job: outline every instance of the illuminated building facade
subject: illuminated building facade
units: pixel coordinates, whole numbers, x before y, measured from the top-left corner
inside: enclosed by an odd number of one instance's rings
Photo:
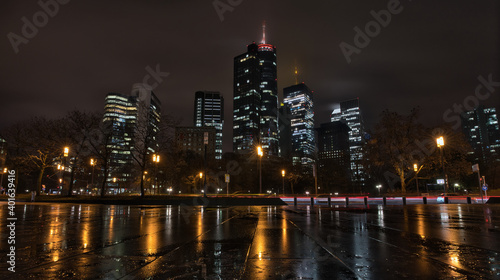
[[[148,153],[154,153],[157,149],[157,145],[156,136],[159,131],[160,115],[160,109],[161,103],[149,87],[141,84],[137,84],[133,86],[131,95],[127,95],[116,93],[110,93],[106,95],[103,122],[106,128],[111,130],[110,139],[106,147],[112,151],[109,160],[108,186],[116,187],[118,183],[111,182],[114,176],[122,188],[129,185],[133,179],[132,177],[133,159],[132,154],[138,146],[145,145]]]
[[[213,127],[216,129],[215,144],[215,159],[222,159],[222,133],[224,121],[224,100],[222,95],[218,92],[203,91],[199,91],[195,93],[194,112],[194,123],[195,127]]]
[[[237,153],[244,154],[255,150],[255,146],[260,144],[268,155],[278,155],[279,148],[278,143],[278,111],[277,78],[276,51],[275,46],[268,44],[263,43],[258,45],[253,43],[248,46],[247,52],[234,58],[233,111],[233,151]]]
[[[350,129],[349,134],[350,164],[351,176],[351,180],[358,185],[364,185],[365,179],[365,175],[364,168],[362,164],[363,154],[363,148],[365,141],[365,129],[359,102],[359,98],[348,100],[340,103],[334,110],[331,115],[331,122],[341,121],[345,122]]]
[[[301,164],[311,170],[315,160],[315,143],[314,115],[313,92],[303,83],[284,88],[284,104],[290,109],[291,117],[291,125],[292,161],[295,166],[296,165]]]
[[[483,106],[479,106],[473,110],[465,112],[461,114],[462,126],[463,131],[468,141],[471,145],[473,149],[474,159],[476,162],[485,163],[491,163],[496,160],[499,160],[500,150],[500,131],[497,114],[495,108],[486,108]]]

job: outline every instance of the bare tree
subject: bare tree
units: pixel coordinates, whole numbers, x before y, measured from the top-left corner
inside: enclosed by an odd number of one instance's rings
[[[114,136],[115,134],[113,127],[113,122],[104,122],[102,116],[98,114],[93,114],[89,116],[90,123],[88,132],[85,130],[87,142],[92,153],[95,154],[98,159],[97,163],[102,169],[103,173],[103,177],[101,185],[101,197],[104,197],[106,190],[106,184],[109,176],[110,162],[113,150],[120,144]]]

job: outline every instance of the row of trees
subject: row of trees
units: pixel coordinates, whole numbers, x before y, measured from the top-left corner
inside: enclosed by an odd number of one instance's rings
[[[318,184],[321,192],[347,192],[354,189],[363,192],[373,191],[375,185],[385,182],[390,190],[405,192],[412,187],[417,176],[414,170],[414,164],[418,164],[418,177],[432,179],[442,176],[441,154],[436,145],[436,137],[444,136],[445,145],[442,149],[442,160],[451,183],[457,181],[473,184],[474,178],[471,174],[471,162],[467,160],[471,149],[463,135],[447,126],[426,127],[418,122],[419,110],[414,108],[407,116],[384,110],[379,122],[371,133],[364,148],[365,155],[362,163],[367,176],[364,185],[353,186],[344,166],[326,165],[318,170]],[[90,184],[92,169],[96,170],[95,182],[99,182],[101,196],[106,193],[109,176],[113,169],[109,162],[113,152],[124,144],[122,139],[116,135],[117,128],[113,122],[103,122],[103,114],[82,112],[74,110],[57,119],[38,117],[16,123],[1,132],[7,143],[7,167],[16,169],[21,176],[18,181],[21,188],[41,192],[41,186],[58,184],[53,178],[57,176],[56,165],[63,160],[63,147],[69,147],[70,153],[65,164],[71,164],[67,187],[70,196],[76,183],[83,181]],[[176,119],[164,114],[157,129],[152,130],[149,126],[138,124],[135,133],[134,149],[132,156],[134,163],[127,167],[134,176],[130,188],[137,188],[143,197],[154,176],[157,185],[163,186],[161,192],[165,193],[168,186],[184,192],[196,193],[202,190],[202,183],[205,179],[212,193],[220,187],[225,188],[224,176],[227,172],[231,175],[230,192],[257,192],[259,184],[258,155],[242,156],[230,153],[226,154],[221,161],[209,160],[206,169],[203,157],[194,152],[178,150],[174,144],[174,128],[180,122]],[[281,193],[284,186],[286,193],[301,193],[307,190],[314,192],[314,177],[284,159],[274,158],[263,160],[263,190]],[[162,161],[155,165],[148,149],[153,144]],[[90,158],[95,159],[97,166],[90,166]],[[198,176],[200,172],[206,173],[204,179]],[[281,177],[281,169],[286,171],[285,177]]]
[[[415,192],[415,181],[417,177],[428,183],[436,183],[435,178],[442,178],[445,172],[450,186],[459,182],[463,185],[472,187],[478,190],[477,175],[473,176],[471,167],[475,163],[470,155],[473,151],[462,132],[453,129],[448,124],[434,127],[425,127],[418,121],[419,115],[419,109],[415,108],[407,116],[386,110],[382,112],[380,120],[375,127],[365,147],[365,155],[363,164],[369,176],[368,185],[373,190],[375,185],[384,182],[390,191],[398,191],[405,193],[410,185]],[[497,166],[489,166],[483,165],[486,174],[491,174]],[[444,146],[438,148],[436,140],[442,136],[444,140]],[[495,176],[490,176],[493,181]],[[417,168],[415,173],[415,163]]]

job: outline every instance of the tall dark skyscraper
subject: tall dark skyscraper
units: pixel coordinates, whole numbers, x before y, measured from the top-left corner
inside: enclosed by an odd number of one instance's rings
[[[222,95],[218,92],[203,91],[199,91],[195,93],[194,112],[194,125],[197,127],[213,127],[216,129],[215,146],[215,159],[222,159],[222,132],[224,121],[224,99]]]
[[[278,155],[278,111],[277,78],[276,50],[275,46],[265,43],[265,34],[262,42],[259,46],[254,42],[247,47],[247,52],[234,58],[234,82],[233,86],[234,90],[233,111],[233,151],[239,153],[247,153],[255,149],[255,146],[260,144],[269,155]]]
[[[315,161],[315,146],[316,148],[314,125],[314,115],[313,92],[303,83],[285,88],[283,92],[284,96],[284,105],[290,108],[291,116],[291,131],[292,135],[291,139],[292,145],[292,161],[294,165],[302,164],[312,170],[312,166]]]
[[[340,103],[338,107],[331,113],[331,122],[340,121],[344,121],[350,128],[349,134],[350,152],[351,177],[352,181],[360,185],[364,185],[365,177],[364,169],[362,164],[363,154],[363,146],[365,142],[365,132],[364,123],[359,103],[359,99],[358,98],[349,100]]]
[[[474,151],[475,161],[482,163],[490,163],[496,159],[498,159],[500,155],[500,131],[497,114],[495,108],[486,108],[483,106],[479,106],[473,110],[465,112],[461,114],[462,126],[463,131],[468,141],[471,145]]]

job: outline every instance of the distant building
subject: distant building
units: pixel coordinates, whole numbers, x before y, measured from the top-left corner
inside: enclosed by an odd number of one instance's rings
[[[489,163],[495,160],[499,159],[500,151],[500,131],[497,114],[495,108],[486,108],[483,106],[479,106],[473,110],[465,112],[461,114],[462,126],[463,131],[474,152],[474,158],[476,162]]]
[[[205,153],[205,143],[207,143],[206,148],[207,158],[215,158],[216,150],[216,127],[175,127],[175,139],[176,147],[181,151],[191,151],[204,157]]]
[[[112,182],[112,178],[115,177],[121,186],[126,186],[133,180],[132,173],[132,168],[134,164],[132,153],[135,153],[138,147],[143,147],[148,150],[148,154],[156,151],[158,145],[155,136],[159,131],[161,103],[150,88],[142,84],[135,84],[130,95],[126,95],[117,93],[108,93],[105,99],[105,105],[103,121],[111,131],[111,139],[107,145],[111,152],[109,163],[108,185],[113,186],[118,185]]]
[[[233,86],[234,90],[233,103],[233,151],[237,153],[244,154],[254,151],[257,145],[261,145],[268,155],[278,155],[279,146],[278,139],[278,103],[277,80],[276,47],[272,45],[268,44],[264,41],[259,45],[252,43],[247,48],[247,52],[235,57],[234,60],[234,82]]]
[[[340,121],[344,121],[349,127],[351,129],[349,133],[350,153],[350,160],[351,178],[353,182],[364,186],[365,178],[365,172],[362,164],[363,156],[363,147],[365,143],[365,128],[361,108],[360,110],[359,98],[348,100],[340,103],[334,110],[331,115],[331,122]]]
[[[199,91],[195,93],[194,112],[194,125],[197,127],[205,127],[203,126],[215,127],[216,131],[215,150],[215,159],[221,159],[222,157],[223,138],[222,135],[224,120],[224,99],[222,95],[218,92],[204,91]]]
[[[303,83],[284,88],[284,104],[290,109],[291,115],[291,129],[292,161],[294,165],[302,164],[312,170],[312,167],[315,161],[315,146],[316,148],[314,125],[314,115],[313,92]]]
[[[292,116],[289,107],[282,103],[279,110],[279,138],[280,156],[288,161],[292,159],[292,145],[291,141],[292,137],[291,122]]]
[[[318,128],[316,127],[318,143],[318,174],[322,187],[326,192],[337,191],[346,191],[350,181],[350,152],[349,135],[350,129],[344,121],[336,121],[335,122],[325,123]]]
[[[345,122],[339,121],[324,123],[317,129],[318,141],[318,159],[320,167],[326,161],[333,161],[335,164],[346,167],[346,170],[349,170],[350,162],[350,154],[349,133],[351,130]]]

